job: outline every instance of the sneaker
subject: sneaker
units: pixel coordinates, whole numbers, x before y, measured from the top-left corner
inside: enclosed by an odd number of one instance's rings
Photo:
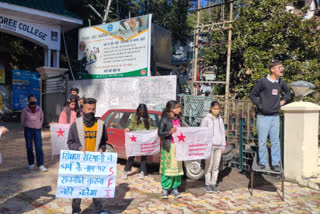
[[[122,177],[122,179],[128,179],[127,173],[128,172],[124,171]]]
[[[39,168],[42,172],[46,172],[48,170],[42,165],[40,166],[39,167]]]
[[[182,197],[177,189],[178,188],[176,188],[172,190],[172,194],[177,198],[181,198]]]
[[[281,167],[279,165],[275,165],[274,167],[273,165],[273,170],[276,172],[281,172]]]
[[[139,177],[140,179],[144,179],[144,173],[145,172],[141,171]]]
[[[30,165],[29,164],[28,169],[31,170],[34,168],[34,164]]]
[[[161,193],[161,198],[164,199],[168,199],[168,190],[164,189],[163,189]]]
[[[258,170],[264,170],[265,169],[265,165],[261,164],[258,164],[257,167]]]
[[[213,191],[210,185],[206,185],[205,188],[206,192],[208,193],[212,193]]]
[[[109,214],[109,213],[103,210],[101,211],[99,211],[98,214]]]
[[[219,193],[220,192],[217,187],[217,185],[211,185],[212,191],[215,193]]]

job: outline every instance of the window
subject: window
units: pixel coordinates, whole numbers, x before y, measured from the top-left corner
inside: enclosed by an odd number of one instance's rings
[[[114,118],[109,125],[108,128],[123,129],[127,128],[128,127],[130,122],[129,118],[132,113],[128,112],[118,112]]]
[[[158,127],[159,121],[159,115],[151,114],[149,114],[150,119],[151,117],[152,123],[153,128],[154,127]]]
[[[114,112],[111,112],[104,120],[105,127],[106,126],[108,126],[109,121],[110,121],[114,114]]]

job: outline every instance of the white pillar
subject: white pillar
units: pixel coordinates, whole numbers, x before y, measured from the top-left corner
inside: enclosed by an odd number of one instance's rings
[[[281,108],[284,112],[285,121],[284,124],[284,171],[286,179],[294,181],[301,184],[304,184],[304,179],[318,176],[317,175],[318,159],[318,141],[319,119],[320,106],[309,102],[296,102],[286,105]]]
[[[48,49],[48,62],[47,60],[48,64],[47,62],[47,67],[51,67],[51,49]]]

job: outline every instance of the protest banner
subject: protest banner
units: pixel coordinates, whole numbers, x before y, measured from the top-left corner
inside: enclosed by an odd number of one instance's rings
[[[179,161],[186,161],[191,160],[206,159],[210,156],[212,148],[213,129],[208,127],[179,127],[175,133],[173,134],[174,142],[176,150],[176,159]]]
[[[67,140],[68,138],[69,129],[71,125],[69,124],[52,124],[50,125],[51,139],[52,151],[52,155],[59,155],[61,150],[68,150]]]
[[[126,153],[127,157],[134,156],[154,155],[160,152],[160,138],[158,137],[157,130],[148,130],[146,131],[138,131],[126,132],[125,135],[125,141]]]
[[[86,152],[61,150],[59,169],[56,196],[58,198],[112,198],[114,197],[117,169],[117,153],[112,153]]]

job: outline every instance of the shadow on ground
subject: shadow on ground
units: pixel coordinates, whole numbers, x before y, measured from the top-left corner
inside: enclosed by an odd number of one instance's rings
[[[46,186],[35,189],[26,191],[18,194],[6,200],[4,203],[0,204],[0,213],[24,213],[30,211],[46,204],[49,203],[55,199],[55,195],[50,194],[48,193],[52,190],[51,186]],[[11,211],[6,207],[12,207],[13,204],[15,207],[15,211]]]

